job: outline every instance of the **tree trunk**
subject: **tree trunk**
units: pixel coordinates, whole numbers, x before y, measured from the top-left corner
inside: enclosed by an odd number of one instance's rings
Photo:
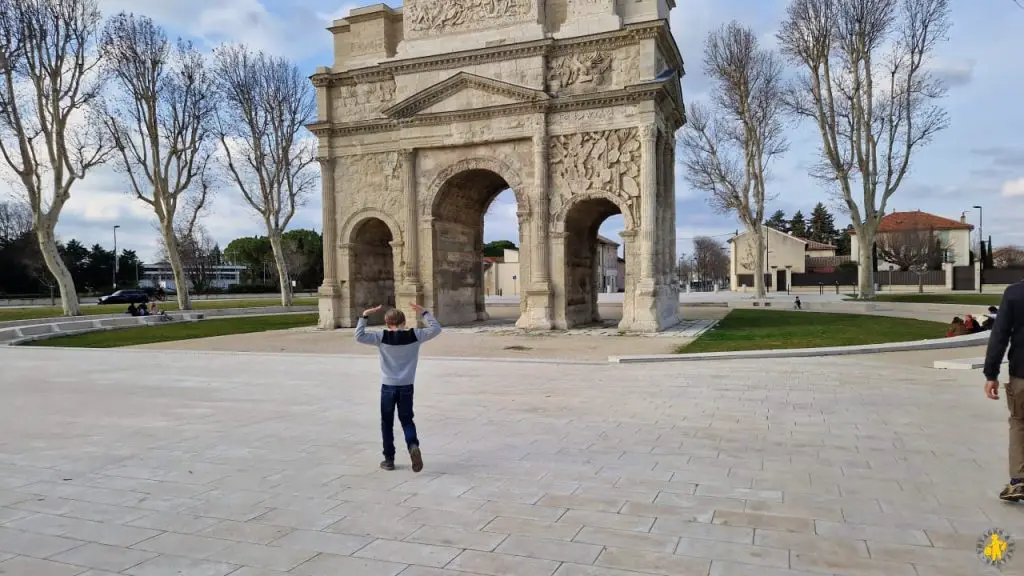
[[[279,280],[281,301],[282,306],[291,306],[293,300],[291,283],[287,263],[283,251],[283,247],[281,235],[280,231],[271,231],[269,237],[276,266]]]
[[[924,292],[923,287],[923,276],[922,274],[918,274],[919,282],[918,286],[919,290],[918,289],[919,293],[923,293]]]
[[[873,299],[875,295],[874,284],[875,274],[873,252],[874,233],[870,234],[866,232],[857,234],[857,240],[859,244],[858,279],[858,298],[863,299]]]
[[[168,258],[174,279],[176,295],[178,306],[180,311],[191,310],[190,289],[183,267],[179,251],[176,237],[174,233],[173,228],[161,227],[167,251]]]
[[[756,297],[759,301],[766,298],[765,270],[765,232],[762,226],[758,226],[754,229],[749,231],[754,235],[755,243],[757,247],[754,257],[754,285]]]
[[[37,238],[42,256],[47,267],[57,283],[60,292],[63,315],[68,316],[77,316],[81,314],[80,305],[74,281],[67,267],[60,256],[56,242],[54,230],[55,222],[51,223],[42,218],[37,224]]]

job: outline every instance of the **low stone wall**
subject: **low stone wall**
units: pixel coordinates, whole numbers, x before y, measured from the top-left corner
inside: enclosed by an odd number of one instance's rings
[[[198,321],[203,319],[204,315],[200,313],[169,313],[170,320],[160,316],[135,317],[127,316],[117,317],[56,319],[47,323],[41,323],[37,320],[32,324],[4,328],[0,328],[0,345],[16,345],[32,341],[89,332],[128,328],[149,325],[161,324],[167,322]]]
[[[16,345],[33,341],[89,332],[111,330],[163,324],[168,321],[160,316],[131,317],[123,314],[116,316],[105,316],[41,319],[21,321],[13,321],[14,325],[0,326],[0,345]],[[172,321],[199,321],[204,319],[234,317],[313,313],[318,310],[313,306],[296,306],[291,308],[277,306],[273,307],[220,309],[197,312],[172,312],[168,314]]]
[[[205,317],[215,317],[249,315],[267,315],[298,312],[307,313],[317,312],[317,306],[294,306],[290,308],[281,306],[265,306],[267,307],[210,309],[199,311],[191,311],[187,313],[200,314]],[[86,322],[96,320],[102,320],[122,318],[133,318],[124,313],[117,313],[106,315],[93,315],[87,316],[39,318],[0,322],[0,330],[8,328],[74,320]],[[172,316],[181,312],[170,312]]]
[[[810,312],[857,314],[892,317],[908,318],[945,323],[949,324],[954,316],[963,317],[968,314],[979,316],[987,313],[988,306],[983,305],[911,303],[895,302],[875,302],[845,301],[843,302],[802,302],[802,310]],[[764,309],[793,310],[793,301],[774,301]],[[728,301],[729,308],[758,308],[753,300]]]

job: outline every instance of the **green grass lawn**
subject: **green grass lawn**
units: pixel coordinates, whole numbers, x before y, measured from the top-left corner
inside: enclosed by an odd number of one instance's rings
[[[946,326],[941,323],[910,319],[863,315],[742,309],[734,309],[716,325],[693,342],[677,349],[677,353],[690,353],[845,346],[928,339],[944,337]]]
[[[264,299],[232,300],[194,300],[192,304],[194,310],[203,310],[237,308],[252,308],[274,306],[279,306],[281,301],[277,298],[268,298]],[[40,319],[58,317],[62,315],[62,309],[58,307],[50,307],[0,308],[0,322],[40,318]],[[81,309],[82,314],[87,316],[98,315],[120,314],[126,311],[128,305],[109,305],[83,304]],[[156,302],[161,309],[169,312],[178,310],[177,303],[169,298],[166,302]],[[314,305],[318,302],[315,298],[297,298],[292,301],[295,306]]]
[[[918,294],[876,294],[876,301],[885,302],[920,303],[943,304],[953,304],[987,306],[998,306],[1001,299],[1001,294]]]
[[[170,322],[149,326],[87,333],[42,340],[26,344],[32,346],[93,348],[110,348],[238,334],[288,329],[316,325],[318,314],[293,314],[236,318],[213,319],[194,322]]]

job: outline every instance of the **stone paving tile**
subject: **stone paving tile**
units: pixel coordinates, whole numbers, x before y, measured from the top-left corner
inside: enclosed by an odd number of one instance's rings
[[[576,524],[642,532],[648,532],[656,519],[649,517],[584,510],[570,510],[559,519],[557,523],[570,524]]]
[[[602,552],[595,563],[597,565],[626,570],[670,576],[706,576],[710,568],[711,560],[683,556],[609,547]]]
[[[60,516],[38,514],[7,523],[7,526],[32,532],[89,541],[115,546],[129,546],[160,534],[160,531],[132,527],[109,523],[102,523]]]
[[[135,549],[148,551],[163,554],[202,559],[210,556],[235,544],[231,541],[201,536],[178,534],[167,532],[135,545]]]
[[[821,576],[820,572],[812,572],[798,571],[785,568],[774,568],[758,565],[746,564],[735,562],[719,560],[714,560],[711,565],[709,576]]]
[[[317,531],[295,530],[280,538],[271,542],[270,545],[303,550],[309,550],[340,555],[349,555],[369,544],[373,539],[363,537]]]
[[[781,530],[795,532],[814,532],[815,522],[807,518],[748,512],[737,512],[726,510],[717,510],[714,516],[713,523],[722,525]]]
[[[677,547],[679,538],[675,536],[656,534],[650,534],[588,526],[583,528],[575,537],[573,541],[603,546],[616,547],[667,553],[673,552]]]
[[[818,535],[835,538],[908,544],[926,546],[930,545],[930,541],[923,530],[916,530],[881,526],[863,525],[817,521],[815,525],[815,531]]]
[[[682,537],[729,542],[740,544],[752,544],[754,535],[754,529],[749,527],[733,526],[690,521],[685,519],[659,517],[651,530],[652,534],[662,534]]]
[[[153,553],[99,544],[86,544],[86,545],[49,557],[50,560],[115,572],[119,572],[158,556]]]
[[[602,550],[603,546],[574,542],[561,542],[552,540],[515,535],[511,535],[496,548],[495,552],[519,556],[564,562],[570,562],[584,564],[592,564]]]
[[[278,539],[292,531],[291,528],[260,524],[253,522],[244,523],[225,520],[213,526],[195,533],[196,535],[258,544],[265,544]]]
[[[76,576],[88,570],[86,567],[77,566],[46,560],[19,556],[0,563],[0,574],[7,576]]]
[[[405,520],[398,520],[358,518],[359,519],[343,519],[327,527],[324,531],[372,538],[397,539],[403,539],[420,529],[423,525]]]
[[[791,569],[815,572],[838,573],[848,576],[916,576],[917,572],[912,564],[889,562],[871,559],[847,557],[837,557],[826,555],[815,555],[795,552],[790,555]]]
[[[166,512],[151,512],[147,515],[126,524],[132,526],[157,530],[189,534],[199,532],[225,521],[220,519]]]
[[[124,573],[133,576],[225,576],[229,574],[236,574],[239,566],[231,564],[170,555],[162,555],[123,571]]]
[[[42,497],[21,502],[13,505],[14,508],[40,513],[69,516],[75,518],[100,522],[110,522],[120,524],[128,523],[150,513],[136,508],[95,503],[52,497]]]
[[[799,533],[771,530],[757,529],[754,534],[754,545],[765,546],[790,550],[794,552],[841,557],[847,556],[865,558],[870,556],[866,544],[863,540],[831,538],[814,534]]]
[[[396,562],[407,564],[435,567],[443,567],[460,553],[460,549],[451,547],[408,542],[402,542],[390,540],[377,540],[355,552],[353,556],[357,557]]]
[[[50,535],[34,533],[15,529],[0,527],[0,552],[44,558],[82,545],[85,542]]]
[[[369,559],[327,554],[321,554],[293,569],[289,573],[301,576],[337,576],[350,574],[364,576],[395,576],[407,568],[407,565],[391,562],[386,562]]]
[[[430,544],[489,552],[493,551],[508,535],[504,534],[465,530],[454,528],[431,526],[426,526],[418,530],[404,539],[405,541],[426,544]]]
[[[675,554],[704,558],[711,560],[723,560],[734,561],[747,564],[785,568],[789,568],[789,551],[785,549],[774,548],[763,546],[690,538],[680,538]]]
[[[318,555],[315,551],[266,546],[244,542],[240,542],[216,551],[206,557],[211,560],[240,565],[244,565],[281,571],[287,571]]]
[[[514,574],[518,576],[551,576],[559,566],[559,562],[555,561],[468,550],[463,552],[445,567],[455,570],[482,574],[490,576],[502,576]]]

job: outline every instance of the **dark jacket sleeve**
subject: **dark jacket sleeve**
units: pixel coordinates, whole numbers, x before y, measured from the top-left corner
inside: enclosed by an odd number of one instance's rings
[[[984,367],[984,375],[988,381],[994,381],[998,379],[1002,362],[1014,330],[1023,328],[1014,326],[1015,319],[1018,312],[1013,308],[1021,304],[1011,297],[1012,287],[1007,289],[1004,293],[988,343]]]

